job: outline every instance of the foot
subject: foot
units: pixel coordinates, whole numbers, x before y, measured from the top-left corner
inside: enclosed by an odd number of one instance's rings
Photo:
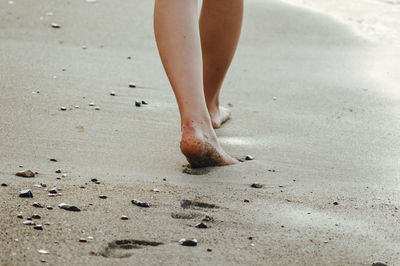
[[[182,137],[181,141],[180,146],[182,152],[186,157],[191,166],[191,167],[195,168],[211,166],[217,166],[230,165],[238,163],[238,161],[227,154],[223,150],[219,144],[216,137],[215,132],[210,128],[205,130],[197,126],[192,123],[187,123],[183,125],[182,132]]]
[[[227,108],[220,106],[215,110],[217,111],[211,111],[209,112],[212,123],[213,128],[215,129],[219,128],[222,124],[229,120],[231,116],[231,110],[230,110]]]

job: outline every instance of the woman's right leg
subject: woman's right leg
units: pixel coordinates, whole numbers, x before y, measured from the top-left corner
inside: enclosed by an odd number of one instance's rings
[[[224,165],[237,163],[237,161],[225,153],[220,146],[213,129],[207,108],[203,88],[203,77],[202,56],[200,36],[198,26],[198,0],[156,0],[154,14],[154,27],[156,40],[161,59],[177,100],[181,118],[181,123],[182,137],[180,146],[183,153],[193,167]]]

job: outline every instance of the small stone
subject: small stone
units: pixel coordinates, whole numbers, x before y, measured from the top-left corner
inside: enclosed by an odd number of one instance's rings
[[[131,58],[131,56],[129,56],[126,58],[130,60]]]
[[[40,203],[36,202],[34,202],[32,206],[36,208],[43,208],[43,207]]]
[[[277,97],[273,97],[274,102],[276,99],[277,101]]]
[[[19,168],[23,168],[23,165],[19,165]]]
[[[90,180],[92,181],[90,182],[94,182],[94,183],[98,182],[98,179],[94,178]]]
[[[323,243],[328,243],[328,241],[324,241]]]
[[[90,241],[94,240],[94,237],[92,236],[88,236],[88,240]]]
[[[161,191],[160,190],[156,188],[155,187],[152,191],[157,193]]]
[[[33,196],[32,192],[29,190],[22,190],[20,193],[19,197],[26,198],[32,198]]]
[[[34,224],[36,223],[31,220],[27,220],[22,223],[25,225],[36,225]]]
[[[1,185],[2,187],[6,187],[9,186],[5,183],[2,183]]]
[[[167,181],[167,179],[165,178],[163,178],[163,181]]]
[[[208,248],[207,251],[208,252],[212,252],[212,249]]]
[[[62,203],[58,205],[59,207],[59,208],[69,211],[73,211],[78,212],[81,210],[78,207],[64,203]]]
[[[61,111],[66,111],[67,109],[67,108],[63,106],[61,107],[60,108]]]
[[[76,108],[74,109],[79,109],[81,107],[78,105],[73,106]]]
[[[52,225],[48,222],[45,222],[44,225],[48,226]]]
[[[256,245],[253,243],[249,244],[253,247]]]
[[[49,210],[53,210],[53,207],[51,206],[47,206],[45,207]]]
[[[54,162],[58,162],[58,160],[54,158],[51,158],[50,161]]]
[[[41,216],[37,214],[33,214],[32,217],[32,219],[41,219]]]
[[[100,106],[97,106],[96,105],[95,110],[100,110]]]
[[[376,261],[378,262],[373,262],[371,266],[388,266],[388,264],[381,262]]]
[[[65,174],[62,174],[62,177],[67,177],[67,174],[63,173]]]
[[[197,246],[197,240],[195,239],[190,239],[192,240],[188,239],[182,238],[179,242],[180,245],[185,246]]]
[[[144,100],[143,100],[140,102],[144,105],[148,105],[148,102]]]
[[[100,195],[99,198],[102,199],[107,199],[107,196],[105,195]]]
[[[96,103],[93,102],[89,103],[89,106],[94,106],[95,104]]]
[[[61,180],[61,177],[56,177],[57,180]]]
[[[201,220],[204,222],[209,222],[213,220],[213,218],[207,215]]]
[[[115,96],[117,94],[113,91],[111,92],[110,93],[111,96]]]
[[[36,176],[35,175],[35,173],[33,171],[29,170],[24,170],[26,171],[21,171],[16,173],[17,176],[26,177],[28,178]]]
[[[136,100],[135,102],[135,106],[138,107],[142,106],[141,105],[141,102]]]
[[[135,205],[141,207],[147,208],[150,207],[149,203],[140,201],[139,200],[133,199],[131,202]]]
[[[37,251],[41,254],[49,254],[49,251],[48,251],[44,249],[40,249]]]
[[[41,225],[36,225],[35,224],[34,229],[39,230],[43,230],[43,226]]]
[[[333,205],[339,205],[339,204],[336,200],[334,203],[333,201]]]
[[[43,183],[40,183],[41,187],[47,187],[47,184]]]
[[[258,183],[255,183],[251,184],[251,187],[254,188],[261,188],[264,186],[262,184]]]
[[[129,83],[129,87],[131,88],[135,88],[136,86],[136,84],[134,83]]]
[[[88,47],[83,45],[81,48],[84,50],[88,49],[86,48]]]
[[[61,28],[61,25],[56,23],[52,23],[51,26],[53,28]]]
[[[18,217],[16,218],[23,219],[23,217],[22,213],[20,213],[16,216]]]
[[[244,200],[245,203],[249,203],[250,201],[247,199]]]
[[[85,243],[88,241],[86,239],[82,238],[80,238],[79,241],[81,243]]]
[[[123,215],[121,216],[121,220],[128,220],[129,218],[127,216]]]
[[[47,191],[51,194],[57,194],[57,190],[55,186],[54,188],[53,188]]]
[[[249,240],[253,240],[253,237],[248,237]]]
[[[59,173],[63,172],[59,169],[55,171],[55,173]]]
[[[254,160],[254,157],[251,155],[247,155],[245,158],[245,160]]]
[[[205,229],[208,228],[207,224],[203,222],[199,223],[194,227],[201,229]]]

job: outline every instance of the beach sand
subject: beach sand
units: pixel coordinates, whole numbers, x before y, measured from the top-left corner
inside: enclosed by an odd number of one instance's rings
[[[223,87],[222,104],[232,106],[233,118],[216,132],[225,150],[239,159],[251,153],[256,159],[233,166],[186,171],[186,161],[179,151],[180,130],[177,106],[157,53],[152,28],[152,1],[75,1],[47,0],[39,1],[17,0],[12,4],[0,1],[0,182],[9,186],[0,188],[1,217],[0,228],[0,265],[115,265],[236,265],[370,265],[377,260],[392,265],[400,264],[399,212],[400,96],[399,50],[387,43],[375,43],[359,36],[347,26],[324,14],[276,1],[247,1],[242,38],[235,59]],[[40,214],[44,230],[40,231],[22,223],[33,214]],[[24,168],[39,172],[34,178],[20,178],[14,174]],[[48,189],[55,187],[63,194],[50,198],[46,189],[33,186],[45,182]],[[181,238],[197,238],[197,247],[180,246],[178,242]],[[70,212],[57,207],[62,202],[80,207],[81,212]],[[217,205],[186,206],[181,208],[182,199]],[[17,197],[21,189],[31,189],[35,197],[26,199]],[[151,208],[141,208],[132,204],[131,199],[148,201]],[[33,208],[33,201],[53,206],[53,210]],[[205,218],[209,228],[200,230],[194,226]],[[117,240],[132,240],[126,249],[115,244]],[[146,100],[150,104],[135,108],[135,100]],[[255,181],[264,184],[263,188],[250,188]],[[52,28],[50,23],[58,23],[62,28]],[[50,254],[39,254],[39,249],[46,249]],[[129,88],[130,81],[136,83],[137,88]],[[95,177],[101,184],[90,182]],[[24,219],[16,218],[20,211]],[[129,220],[120,220],[124,214]],[[115,90],[116,96],[108,95]]]

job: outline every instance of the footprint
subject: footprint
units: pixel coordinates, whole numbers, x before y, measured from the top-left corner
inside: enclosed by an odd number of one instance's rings
[[[163,244],[162,242],[158,242],[142,240],[114,240],[116,241],[109,242],[107,247],[101,252],[99,254],[104,257],[119,258],[126,258],[132,256],[133,254],[126,251],[127,250],[144,248],[148,246],[152,246],[153,247],[158,246]]]
[[[182,200],[181,203],[181,207],[185,209],[198,207],[199,208],[211,208],[209,209],[220,208],[217,205],[213,204],[206,203],[197,201],[189,200]]]
[[[208,174],[211,170],[211,168],[210,167],[200,168],[191,168],[190,165],[186,165],[188,166],[185,166],[182,172],[189,175],[203,175]]]
[[[173,212],[172,214],[171,212],[171,217],[175,219],[193,219],[198,218],[203,216],[203,214],[194,212],[187,212],[189,213],[183,212]]]

